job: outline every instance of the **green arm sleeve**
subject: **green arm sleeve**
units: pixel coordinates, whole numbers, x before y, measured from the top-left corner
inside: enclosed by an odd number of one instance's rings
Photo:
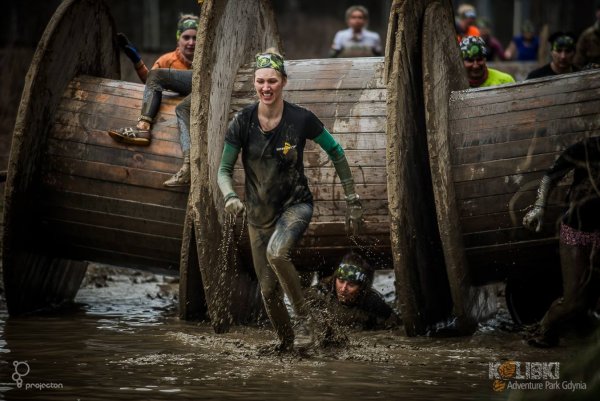
[[[232,180],[234,165],[241,150],[231,145],[226,142],[223,151],[221,160],[218,171],[218,184],[225,201],[233,197],[238,197],[233,188],[233,178]]]
[[[350,168],[342,147],[324,127],[323,131],[313,140],[326,152],[333,163],[337,174],[339,176],[345,195],[347,196],[355,194],[354,182]]]

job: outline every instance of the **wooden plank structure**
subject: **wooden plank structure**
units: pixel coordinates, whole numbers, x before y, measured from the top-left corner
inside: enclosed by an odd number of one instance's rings
[[[194,59],[193,87],[191,113],[191,162],[192,180],[182,247],[181,278],[180,287],[184,294],[191,294],[199,288],[204,288],[206,307],[199,298],[189,303],[180,302],[180,316],[185,318],[199,314],[205,307],[216,332],[226,331],[231,324],[243,321],[244,316],[251,317],[261,308],[260,292],[251,268],[242,257],[228,257],[224,262],[219,245],[226,233],[224,225],[223,204],[217,184],[216,173],[223,145],[223,133],[227,125],[234,79],[239,67],[248,61],[247,57],[269,47],[281,47],[273,10],[269,0],[248,1],[220,0],[206,0],[203,4]],[[241,263],[230,263],[238,259]]]
[[[475,286],[464,255],[462,238],[457,233],[460,226],[460,217],[457,210],[450,160],[448,113],[447,105],[452,91],[462,90],[468,88],[468,83],[461,57],[458,51],[448,51],[455,43],[455,31],[451,15],[451,9],[440,2],[433,2],[427,6],[424,19],[422,47],[423,55],[423,88],[429,161],[435,198],[435,209],[443,211],[437,213],[439,233],[444,253],[444,260],[453,306],[453,316],[457,319],[456,326],[464,332],[474,330],[477,323],[495,310],[495,294],[492,289]],[[455,238],[454,243],[447,238]],[[446,23],[440,25],[440,19]]]
[[[473,331],[476,321],[490,311],[494,298],[480,285],[505,278],[510,266],[521,268],[540,261],[538,253],[555,246],[554,235],[533,235],[519,227],[524,207],[531,202],[540,174],[564,147],[586,135],[599,133],[598,71],[497,88],[466,91],[461,62],[454,41],[451,3],[446,0],[395,0],[392,7],[385,58],[287,61],[289,79],[285,98],[313,110],[340,141],[347,154],[365,210],[365,233],[357,243],[345,236],[343,195],[328,157],[310,143],[305,152],[306,170],[315,199],[314,219],[293,257],[300,270],[328,269],[352,247],[360,248],[380,266],[393,261],[399,303],[408,336],[423,334],[451,321],[459,334]],[[32,63],[15,130],[8,173],[3,232],[3,268],[9,314],[18,314],[74,297],[88,260],[138,268],[180,272],[180,316],[185,319],[209,317],[217,333],[228,330],[230,325],[254,320],[263,308],[244,233],[233,232],[225,217],[216,178],[226,126],[233,113],[253,101],[251,56],[271,46],[282,49],[270,1],[205,0],[202,10],[193,77],[191,140],[192,180],[190,191],[163,188],[161,183],[180,167],[181,154],[173,109],[179,99],[166,95],[153,131],[153,142],[148,148],[126,147],[111,141],[105,130],[134,123],[140,109],[143,86],[116,81],[119,66],[112,21],[101,1],[70,0],[63,2],[49,26]],[[80,23],[85,35],[64,53],[64,36]],[[238,164],[234,176],[236,189],[243,194],[243,172]],[[241,240],[224,252],[224,239],[233,235]]]
[[[444,53],[458,52],[448,24],[452,24],[452,7],[449,1],[421,0],[397,0],[393,2],[388,29],[386,56],[386,74],[388,98],[387,131],[387,163],[391,245],[396,275],[396,291],[407,335],[425,334],[441,322],[464,316],[464,300],[452,298],[465,292],[462,288],[452,293],[445,265],[443,249],[436,218],[432,212],[435,208],[435,204],[427,143],[427,129],[425,112],[423,59],[425,46],[433,46],[437,49],[444,49],[438,57],[442,58]],[[443,59],[449,71],[458,71],[462,66],[456,56]],[[463,332],[469,332],[473,327],[469,320],[460,318],[454,328]],[[447,81],[439,87],[437,95],[444,96],[453,88]],[[430,14],[439,11],[441,15],[430,15],[429,22],[425,23],[427,8],[435,5],[435,9],[430,9]],[[470,286],[467,281],[460,284]],[[447,71],[441,70],[442,75]]]
[[[450,98],[447,117],[449,135],[443,145],[449,157],[446,162],[451,170],[448,187],[454,190],[454,208],[437,208],[438,220],[452,223],[452,229],[445,232],[445,246],[453,251],[449,257],[462,262],[469,272],[473,283],[478,284],[509,278],[506,298],[515,320],[527,321],[517,315],[529,316],[530,323],[540,317],[553,299],[561,294],[557,238],[560,216],[565,207],[567,181],[553,193],[546,214],[544,231],[538,235],[522,227],[522,219],[528,208],[534,202],[540,178],[564,149],[585,137],[600,135],[600,71],[590,71],[529,81],[502,87],[453,92]],[[449,199],[449,194],[445,194],[436,186],[440,198]],[[432,132],[439,139],[443,131]],[[455,214],[459,216],[460,224],[455,224]],[[526,293],[529,301],[523,302]]]
[[[117,78],[119,74],[118,52],[113,39],[115,35],[114,23],[105,5],[101,2],[89,0],[65,0],[59,7],[45,30],[29,69],[14,130],[5,193],[4,222],[2,248],[3,273],[8,312],[12,315],[26,312],[74,297],[82,280],[87,264],[65,259],[48,246],[49,239],[37,236],[44,228],[39,218],[39,202],[41,195],[42,166],[52,120],[65,89],[75,74],[80,73],[103,77]]]
[[[376,254],[380,251],[393,258],[400,307],[408,335],[423,334],[434,325],[460,315],[456,328],[462,333],[474,329],[473,319],[462,319],[473,307],[474,296],[466,299],[471,282],[456,280],[457,285],[467,286],[452,294],[444,263],[444,257],[435,214],[435,206],[428,158],[423,103],[421,67],[422,23],[427,7],[432,1],[394,1],[388,34],[387,64],[381,59],[288,61],[289,80],[286,89],[286,98],[312,109],[341,141],[358,182],[358,192],[365,201],[367,248]],[[192,165],[193,177],[189,215],[193,217],[197,247],[209,312],[217,331],[224,330],[233,322],[232,312],[247,304],[248,298],[234,300],[235,277],[251,285],[244,273],[248,266],[219,266],[219,249],[212,244],[222,239],[224,230],[222,197],[216,185],[216,173],[226,125],[231,113],[252,101],[251,66],[232,65],[238,54],[245,63],[254,52],[239,53],[241,44],[235,38],[210,51],[210,64],[195,71],[199,90],[193,98],[211,106],[202,108],[193,107],[191,120],[200,122],[192,130]],[[306,235],[296,250],[294,261],[300,269],[336,263],[352,246],[362,246],[350,242],[344,233],[341,188],[335,185],[335,173],[325,154],[309,146],[305,156],[306,169],[315,198],[315,214]],[[445,44],[452,50],[454,35],[448,33],[452,23],[450,1],[436,2],[445,12],[441,18],[447,22]],[[226,21],[225,15],[212,11],[216,4],[208,0],[202,14],[209,22]],[[238,192],[242,192],[243,175],[239,164],[234,177]],[[210,37],[200,36],[204,46],[211,46]],[[211,76],[212,86],[200,80],[200,76]],[[218,23],[216,27],[205,24],[207,31],[221,29]],[[197,268],[182,264],[182,271],[191,271]],[[386,237],[391,222],[391,247]],[[248,247],[243,244],[238,251],[248,253]],[[227,54],[224,61],[214,54]],[[454,72],[460,67],[455,56]],[[263,17],[267,26],[276,24]],[[231,88],[222,83],[235,82]],[[385,154],[387,173],[383,171]],[[247,255],[237,260],[250,260]],[[211,19],[211,12],[219,16]],[[191,242],[184,237],[184,244]]]
[[[54,123],[49,133],[45,158],[42,169],[41,195],[37,207],[42,227],[38,234],[40,243],[44,238],[49,250],[76,259],[84,259],[149,270],[174,273],[178,271],[184,218],[188,192],[187,188],[166,188],[161,184],[179,169],[182,157],[174,107],[182,98],[166,95],[163,99],[159,116],[153,127],[151,145],[147,147],[124,146],[117,143],[106,134],[108,129],[135,124],[142,102],[144,85],[80,75],[69,84],[55,113]]]

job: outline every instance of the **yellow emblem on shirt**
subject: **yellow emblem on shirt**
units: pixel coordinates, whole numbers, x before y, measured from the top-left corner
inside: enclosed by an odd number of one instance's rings
[[[291,150],[293,148],[292,145],[287,142],[285,142],[284,145],[283,150],[283,154],[286,156],[290,149]]]

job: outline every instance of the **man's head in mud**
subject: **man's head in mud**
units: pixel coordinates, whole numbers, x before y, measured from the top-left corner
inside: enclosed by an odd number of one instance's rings
[[[462,39],[460,43],[460,49],[468,79],[471,81],[484,81],[487,74],[486,55],[487,57],[487,48],[482,38],[474,36],[467,36]]]
[[[370,287],[373,275],[373,270],[362,257],[354,253],[346,254],[334,274],[336,295],[339,302],[343,304],[350,305],[356,302],[362,291]]]

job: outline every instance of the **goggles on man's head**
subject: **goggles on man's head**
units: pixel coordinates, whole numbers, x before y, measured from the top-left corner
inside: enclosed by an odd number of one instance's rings
[[[343,263],[338,266],[336,271],[335,276],[341,280],[359,283],[363,283],[367,281],[367,276],[365,272],[359,267],[349,264]]]
[[[258,54],[256,57],[256,69],[269,68],[275,69],[275,70],[280,72],[283,76],[287,76],[284,65],[284,61],[282,57],[276,54],[272,53],[265,53],[263,54]]]
[[[555,39],[552,43],[552,50],[555,51],[559,52],[562,50],[568,51],[572,51],[575,50],[575,42],[573,38],[567,35],[563,35]]]

